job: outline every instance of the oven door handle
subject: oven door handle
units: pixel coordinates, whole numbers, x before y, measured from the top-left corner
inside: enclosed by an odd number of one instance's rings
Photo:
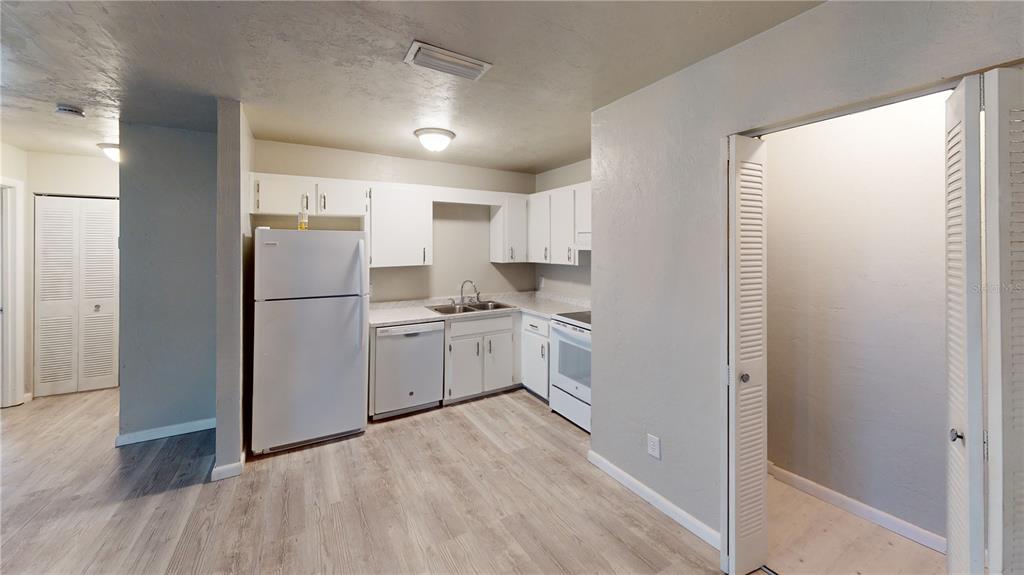
[[[558,337],[565,340],[575,342],[581,344],[581,347],[590,348],[591,339],[589,332],[585,335],[570,328],[556,322],[551,322],[551,330],[557,333]]]

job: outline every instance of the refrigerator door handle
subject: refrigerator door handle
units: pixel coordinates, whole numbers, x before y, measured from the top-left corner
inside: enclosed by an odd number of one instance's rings
[[[358,349],[362,349],[365,336],[365,325],[367,322],[366,311],[367,299],[364,273],[366,273],[365,258],[365,239],[358,239],[359,277],[359,296],[361,299],[359,324],[358,339],[356,344]]]

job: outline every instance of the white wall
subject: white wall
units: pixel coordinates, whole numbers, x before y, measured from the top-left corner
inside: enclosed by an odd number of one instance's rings
[[[36,195],[63,195],[109,197],[119,197],[118,164],[103,156],[88,156],[34,152],[29,152],[28,157],[28,167],[29,177],[33,183],[32,193]]]
[[[595,112],[592,117],[593,203],[594,228],[593,311],[600,328],[593,333],[593,450],[714,530],[719,527],[721,406],[726,371],[727,207],[722,141],[727,135],[916,90],[959,74],[1024,57],[1024,3],[825,3],[741,44],[654,83]],[[662,458],[656,461],[645,454],[645,433],[661,436]],[[638,297],[645,305],[623,305]]]
[[[947,92],[768,135],[768,319],[769,459],[780,467],[937,534],[945,534],[946,446],[941,440],[946,429],[944,221],[945,102]]]
[[[34,267],[34,200],[28,185],[29,171],[29,153],[17,147],[4,143],[0,147],[0,178],[19,181],[23,186],[16,197],[17,257],[21,260],[15,264],[22,271],[14,304],[16,308],[15,313],[9,316],[15,320],[18,334],[13,353],[20,355],[21,363],[22,389],[29,394],[33,387],[34,359],[34,351],[32,343],[34,339],[34,275],[31,271]]]
[[[122,123],[119,128],[122,159],[120,166],[121,277],[120,372],[120,434],[214,419],[215,413],[217,164],[216,134],[196,132],[136,124]]]

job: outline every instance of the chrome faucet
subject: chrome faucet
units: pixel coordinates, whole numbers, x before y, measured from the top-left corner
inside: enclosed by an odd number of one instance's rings
[[[460,288],[460,305],[465,305],[465,299],[464,290],[467,283],[472,285],[473,289],[475,293],[475,298],[478,303],[480,300],[480,293],[475,283],[471,280],[466,279],[462,284]]]

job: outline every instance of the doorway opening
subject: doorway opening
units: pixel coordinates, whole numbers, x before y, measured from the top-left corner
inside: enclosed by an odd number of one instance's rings
[[[837,570],[943,572],[945,564],[947,448],[939,439],[948,428],[947,345],[947,286],[950,213],[947,164],[951,148],[947,127],[947,91],[761,136],[759,140],[734,136],[730,142],[730,354],[726,523],[723,530],[723,569],[742,574],[763,565],[780,572],[833,572]]]

